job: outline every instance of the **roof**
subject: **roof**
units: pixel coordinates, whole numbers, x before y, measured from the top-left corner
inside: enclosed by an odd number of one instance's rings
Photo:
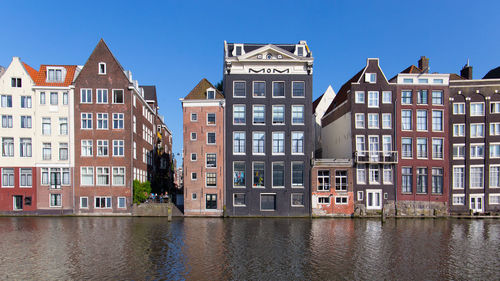
[[[313,114],[316,110],[316,108],[320,102],[323,97],[325,93],[323,93],[323,94],[314,101],[313,100],[312,110]]]
[[[216,95],[215,99],[224,99],[224,98],[223,94],[212,85],[207,79],[203,78],[184,99],[185,100],[190,100],[207,99],[206,95],[206,91],[208,88],[212,88],[216,90]]]
[[[449,80],[467,80],[467,79],[461,76],[454,73],[450,73]]]
[[[425,71],[419,68],[414,65],[411,65],[405,69],[397,74],[392,78],[388,81],[393,82],[395,82],[399,74],[405,74],[403,73],[410,74],[420,74],[425,73]]]
[[[38,74],[38,72],[30,66],[23,62],[22,61],[23,66],[33,81],[35,81]]]
[[[74,65],[41,65],[39,71],[37,72],[35,78],[34,76],[30,74],[36,86],[55,86],[59,87],[63,86],[68,86],[72,84],[75,73],[76,67],[78,66]],[[60,82],[46,82],[47,78],[47,68],[50,67],[62,67],[66,69],[66,75],[64,81]]]
[[[293,54],[295,50],[297,44],[300,44],[300,42],[296,44],[273,44],[265,43],[267,44],[257,43],[242,43],[244,52],[247,53],[268,45],[272,45],[280,48],[288,52]],[[228,51],[227,55],[229,56],[227,57],[233,57],[232,53],[235,45],[240,45],[240,43],[227,43]],[[310,52],[306,49],[307,56],[305,57],[309,57],[311,56]]]
[[[352,78],[342,85],[334,99],[328,108],[325,113],[325,115],[332,111],[336,106],[342,104],[346,99],[347,101],[347,95],[350,89],[351,83],[355,82],[359,80],[366,67],[363,67],[359,72],[355,74]]]
[[[142,86],[138,86],[144,90],[144,99],[147,101],[152,100],[158,103],[157,101],[156,86],[152,85],[153,86],[148,86],[144,85]]]
[[[6,69],[2,66],[0,66],[0,77],[1,77],[5,70]]]
[[[489,71],[483,78],[484,79],[499,79],[500,77],[500,66]]]

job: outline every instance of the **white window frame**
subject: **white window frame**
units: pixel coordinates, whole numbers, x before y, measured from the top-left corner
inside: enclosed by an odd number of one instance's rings
[[[252,97],[255,98],[266,98],[266,94],[267,90],[266,83],[265,81],[252,81]],[[256,96],[255,93],[255,83],[264,83],[264,95],[262,96]]]
[[[126,202],[126,197],[125,197],[119,196],[121,197],[117,197],[117,208],[120,209],[126,209],[126,204],[127,206]],[[124,206],[122,208],[120,205],[120,199],[121,199],[125,200],[124,202]]]
[[[392,102],[392,91],[382,91],[382,104],[391,104]],[[388,97],[388,100],[386,100],[386,97]]]
[[[465,103],[463,102],[456,102],[458,103],[453,103],[452,106],[453,115],[464,115],[465,113]],[[455,106],[456,104],[456,108]]]
[[[283,161],[273,161],[271,164],[271,188],[285,188],[285,183],[286,179],[285,177],[286,173],[285,168],[285,162]],[[274,164],[281,164],[283,167],[283,185],[281,186],[274,186]]]
[[[486,133],[485,131],[485,127],[484,123],[471,123],[470,126],[470,138],[484,138]],[[482,135],[478,135],[478,128],[481,127],[482,127]],[[473,131],[473,127],[475,128]]]
[[[358,104],[364,104],[366,99],[365,98],[365,92],[363,91],[356,91],[355,94],[355,103]]]
[[[80,197],[80,209],[89,209],[89,204],[88,197],[84,196],[82,197]],[[82,203],[83,203],[83,199],[86,199],[86,207],[84,207]]]
[[[233,110],[232,119],[233,125],[246,125],[247,116],[246,115],[246,106],[243,104],[234,104],[233,106]],[[243,110],[244,122],[242,123],[235,123],[235,107],[243,107],[244,111]]]
[[[108,89],[103,89],[99,88],[97,89],[96,90],[96,104],[108,104],[109,102]],[[106,102],[102,101],[102,99],[103,101],[105,96]],[[99,99],[101,99],[101,100],[100,102]]]
[[[97,209],[112,209],[112,197],[110,196],[94,196],[94,208]],[[106,203],[105,205],[107,206],[103,207],[96,207],[96,202],[98,198],[100,200],[101,198],[105,198]],[[108,199],[110,199],[109,202],[110,202],[110,206],[108,206]]]
[[[431,115],[431,130],[434,132],[444,132],[444,118],[445,120],[444,111],[442,110],[432,110]],[[437,112],[441,112],[441,130],[435,130],[434,127],[434,121],[433,123],[434,117],[434,113]]]
[[[451,186],[453,190],[462,190],[464,189],[466,184],[465,181],[465,174],[466,172],[465,165],[454,165],[452,166],[451,175],[452,173],[451,182]],[[461,181],[462,185],[461,187],[457,186],[456,185],[457,182],[455,180],[455,168],[460,169],[462,169],[462,179]]]
[[[469,188],[472,189],[483,189],[485,186],[485,172],[484,165],[470,165],[469,172]],[[471,172],[473,168],[482,168],[482,174],[483,172],[482,181],[482,185],[480,186],[474,186],[472,185],[472,181],[473,177],[472,176],[472,172]]]
[[[233,98],[246,98],[246,83],[247,85],[246,81],[239,80],[235,80],[234,82],[233,80],[233,94],[232,92]],[[236,83],[244,83],[245,87],[244,91],[245,93],[245,95],[243,96],[235,96],[235,87]]]
[[[367,107],[370,108],[379,108],[380,101],[379,98],[379,92],[377,91],[368,91],[368,100]]]
[[[88,88],[84,88],[80,89],[80,103],[83,104],[92,104],[93,96],[92,89]],[[90,91],[90,100],[87,100],[88,91]],[[41,93],[45,94],[45,92],[40,93],[43,94]],[[85,102],[84,99],[84,95],[85,97]],[[45,95],[43,96],[45,97]],[[44,99],[45,102],[45,98]],[[42,98],[41,99],[42,101]]]
[[[98,65],[98,74],[101,75],[106,75],[107,70],[106,63],[104,62],[99,62]],[[105,68],[103,69],[102,70],[102,65]]]
[[[368,113],[367,116],[367,128],[370,129],[378,129],[380,128],[379,115],[378,113]],[[373,126],[370,121],[371,120],[370,116],[376,116],[376,121],[377,119],[376,126]]]
[[[465,124],[461,123],[456,123],[458,124],[453,124],[453,129],[452,136],[455,137],[465,137],[466,132],[465,131]]]
[[[253,104],[252,107],[252,124],[258,126],[262,125],[266,125],[266,106],[262,104]],[[257,107],[263,107],[264,117],[264,122],[262,123],[256,123],[255,120],[255,108]]]
[[[285,81],[272,81],[272,98],[285,98],[286,96],[286,85]],[[283,96],[276,96],[274,92],[274,84],[276,84],[277,83],[283,83]]]
[[[452,197],[452,205],[457,206],[464,206],[465,204],[465,194],[453,194]],[[457,203],[455,202],[455,198],[462,198],[462,203]]]
[[[392,129],[392,114],[390,113],[382,113],[382,129]],[[384,123],[384,119],[386,118],[383,118],[388,116],[389,118],[389,126],[385,126]]]
[[[484,102],[471,102],[470,105],[470,116],[484,116],[485,111],[485,107]],[[474,105],[480,105],[478,104],[482,104],[483,108],[483,112],[482,114],[478,114],[473,112],[472,107]]]
[[[272,124],[275,125],[285,125],[286,122],[285,117],[286,109],[285,105],[272,105]],[[274,108],[276,108],[279,107],[283,108],[283,121],[281,123],[277,122],[274,121],[275,114],[274,112]]]

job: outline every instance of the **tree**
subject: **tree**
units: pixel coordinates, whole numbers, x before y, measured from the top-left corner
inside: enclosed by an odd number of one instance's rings
[[[222,94],[223,90],[223,82],[222,80],[216,84],[216,89],[220,91]]]
[[[145,202],[151,192],[151,186],[149,181],[142,183],[137,180],[133,180],[133,202],[139,204]]]

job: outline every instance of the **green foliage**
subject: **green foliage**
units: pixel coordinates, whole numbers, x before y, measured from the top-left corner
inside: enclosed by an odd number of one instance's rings
[[[223,92],[223,82],[221,79],[221,81],[217,83],[215,87],[221,92]]]
[[[145,202],[151,192],[151,185],[149,181],[142,183],[137,180],[133,180],[133,202],[139,204]]]

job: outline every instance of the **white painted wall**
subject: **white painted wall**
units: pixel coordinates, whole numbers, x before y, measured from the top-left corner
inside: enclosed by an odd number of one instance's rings
[[[338,119],[333,122],[322,128],[321,132],[322,138],[322,150],[323,148],[322,158],[339,158],[348,159],[352,158],[352,148],[351,125],[351,112],[349,112]]]
[[[321,125],[321,120],[325,114],[326,111],[332,102],[336,95],[330,84],[322,97],[314,112],[313,116],[315,132],[315,150],[321,148],[322,139],[321,130],[322,132]]]

